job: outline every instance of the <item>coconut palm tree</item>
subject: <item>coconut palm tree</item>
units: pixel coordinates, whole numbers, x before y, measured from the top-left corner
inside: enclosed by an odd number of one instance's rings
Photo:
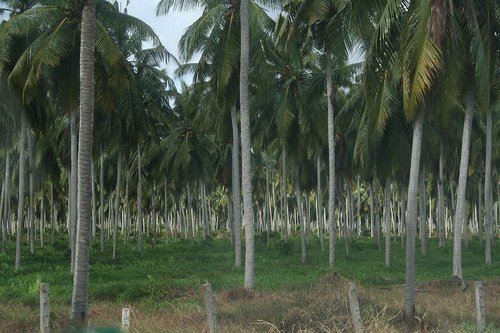
[[[89,243],[91,220],[91,185],[92,138],[94,103],[94,30],[96,10],[96,0],[87,0],[84,4],[82,14],[80,64],[80,119],[78,165],[78,213],[77,236],[74,279],[70,320],[73,326],[82,327],[86,325],[88,314]]]

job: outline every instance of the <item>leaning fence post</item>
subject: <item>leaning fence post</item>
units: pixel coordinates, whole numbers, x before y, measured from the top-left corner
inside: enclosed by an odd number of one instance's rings
[[[130,325],[130,309],[128,308],[123,308],[122,311],[122,331],[127,332],[128,332]]]
[[[361,316],[361,312],[358,300],[355,284],[356,283],[352,282],[348,284],[348,292],[349,300],[351,315],[353,321],[354,329],[355,332],[363,332],[363,325]]]
[[[216,333],[216,311],[212,293],[211,285],[208,283],[203,285],[204,295],[207,314],[207,318],[208,330],[209,333]]]
[[[50,321],[49,300],[49,287],[48,283],[41,283],[40,286],[40,332],[43,333],[49,333],[50,331],[50,324],[49,319]]]
[[[477,325],[480,330],[484,330],[485,328],[485,311],[484,302],[483,283],[480,281],[476,281],[474,282],[475,290],[475,295],[476,313]]]

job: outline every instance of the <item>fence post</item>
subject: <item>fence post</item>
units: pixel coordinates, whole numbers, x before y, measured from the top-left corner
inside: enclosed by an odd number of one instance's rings
[[[129,331],[130,323],[130,309],[128,308],[123,308],[122,311],[122,331],[127,332]]]
[[[353,282],[352,282],[348,284],[348,292],[350,308],[352,320],[353,320],[354,330],[356,333],[363,332],[363,325],[361,316],[361,312],[358,300],[355,283]]]
[[[40,286],[40,332],[43,333],[49,333],[50,331],[50,321],[49,298],[49,287],[48,283],[41,283]]]
[[[474,282],[475,290],[475,295],[476,313],[477,325],[480,330],[484,330],[485,328],[485,311],[484,302],[483,283],[480,281],[476,281]]]
[[[208,283],[203,285],[203,286],[207,316],[208,332],[211,333],[216,333],[216,311],[212,293],[211,285]]]

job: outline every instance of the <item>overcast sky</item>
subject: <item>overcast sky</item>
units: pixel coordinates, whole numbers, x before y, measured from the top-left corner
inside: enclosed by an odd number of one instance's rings
[[[171,53],[178,57],[177,49],[178,43],[186,28],[194,22],[202,13],[200,9],[195,9],[183,12],[171,12],[166,15],[156,17],[156,7],[159,0],[132,0],[128,7],[128,14],[136,17],[142,20],[151,26],[160,38],[163,44],[167,49]],[[173,71],[175,70],[175,66],[168,66],[167,68],[170,76],[174,77]]]

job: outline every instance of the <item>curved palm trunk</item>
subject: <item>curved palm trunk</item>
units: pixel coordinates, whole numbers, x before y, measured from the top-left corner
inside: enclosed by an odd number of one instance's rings
[[[463,279],[462,264],[461,242],[462,234],[462,228],[464,224],[464,218],[466,215],[466,195],[467,177],[469,158],[471,133],[472,129],[473,111],[473,97],[471,92],[468,92],[466,99],[465,118],[463,130],[462,144],[460,165],[458,186],[457,189],[457,199],[454,223],[454,239],[453,262],[453,279],[463,288],[465,283]]]
[[[239,139],[239,132],[236,112],[236,108],[234,105],[231,109],[232,137],[233,140],[232,145],[232,181],[233,223],[233,230],[235,253],[235,267],[241,267],[242,262],[241,257],[241,194],[240,183],[239,148],[240,144]]]
[[[248,75],[249,69],[249,0],[242,0],[240,6],[241,38],[240,78],[240,99],[241,121],[242,170],[242,174],[243,211],[243,220],[245,224],[245,278],[244,287],[247,289],[253,289],[254,285],[254,216],[252,199],[251,164],[251,149],[250,126],[249,101]]]
[[[492,236],[493,201],[492,192],[492,122],[492,113],[490,110],[487,115],[486,130],[486,150],[485,173],[485,188],[484,192],[485,212],[485,226],[486,236],[485,257],[485,261],[487,266],[491,266],[491,258]]]
[[[414,323],[415,315],[415,243],[417,222],[418,184],[422,138],[423,136],[423,123],[424,113],[422,110],[417,119],[413,132],[412,152],[411,159],[410,175],[408,189],[406,229],[406,281],[405,288],[404,315],[405,321],[410,324]]]
[[[88,309],[89,247],[89,238],[91,223],[91,178],[92,144],[93,115],[94,105],[94,29],[96,0],[87,0],[84,5],[82,13],[80,62],[80,130],[78,160],[78,197],[77,201],[78,215],[74,281],[70,319],[73,326],[78,327],[83,327],[87,323]]]
[[[77,217],[77,213],[78,171],[78,139],[77,116],[76,112],[71,115],[70,123],[71,149],[71,161],[70,184],[70,197],[69,204],[70,230],[69,228],[71,255],[71,272],[74,272],[76,251]]]
[[[26,118],[25,111],[21,109],[21,125],[19,147],[19,152],[20,156],[19,161],[19,187],[17,220],[16,241],[16,248],[15,269],[16,271],[20,268],[21,264],[21,251],[22,235],[24,220],[24,204],[25,168],[26,131]]]
[[[328,215],[329,237],[329,267],[334,270],[335,266],[335,256],[336,230],[334,221],[335,207],[335,131],[335,125],[333,103],[333,86],[331,68],[331,61],[329,53],[325,52],[325,70],[327,90],[328,123],[328,153],[329,157],[328,170],[329,170],[328,189],[329,196],[328,201]]]

